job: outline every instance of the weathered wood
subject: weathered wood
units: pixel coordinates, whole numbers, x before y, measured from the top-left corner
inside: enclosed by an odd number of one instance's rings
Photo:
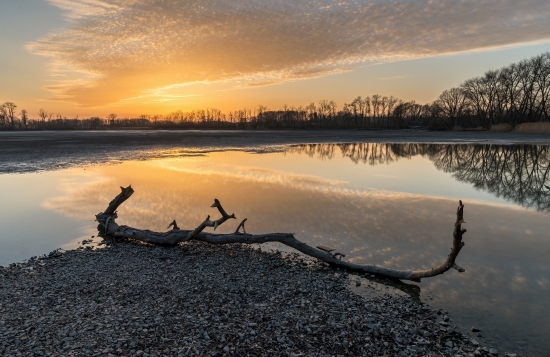
[[[226,213],[220,202],[216,198],[212,207],[217,208],[222,217],[212,222],[209,215],[195,230],[183,230],[178,228],[175,219],[168,227],[174,226],[172,230],[165,232],[157,232],[125,226],[120,226],[114,221],[117,217],[116,209],[133,194],[134,190],[130,187],[122,188],[122,192],[111,201],[107,209],[95,216],[105,234],[113,237],[131,239],[147,243],[159,245],[172,245],[191,240],[195,240],[213,244],[228,244],[233,243],[256,244],[271,242],[279,242],[295,249],[307,255],[318,259],[335,267],[346,269],[362,273],[376,274],[392,278],[420,282],[421,279],[440,275],[453,268],[461,272],[466,271],[457,265],[455,261],[463,246],[462,237],[466,230],[461,227],[464,222],[463,215],[464,206],[460,200],[457,210],[457,216],[453,232],[453,245],[450,253],[444,263],[437,267],[424,270],[399,270],[373,265],[360,265],[340,260],[346,255],[339,253],[330,254],[334,249],[321,245],[315,248],[304,243],[295,238],[293,233],[272,233],[256,235],[240,233],[239,229],[244,227],[245,219],[233,234],[217,234],[202,232],[207,226],[215,229],[229,219],[236,219],[235,215]]]
[[[243,233],[244,234],[246,234],[245,225],[246,220],[247,222],[247,218],[245,218],[239,225],[235,231],[234,233],[237,234],[241,233],[239,232],[242,227]]]
[[[121,186],[121,193],[118,195],[110,202],[108,207],[103,213],[107,215],[116,213],[116,209],[124,202],[129,198],[130,198],[134,191],[131,186],[130,184],[129,186],[125,188]]]
[[[330,252],[335,250],[335,248],[333,248],[323,245],[318,245],[317,248],[326,252]]]

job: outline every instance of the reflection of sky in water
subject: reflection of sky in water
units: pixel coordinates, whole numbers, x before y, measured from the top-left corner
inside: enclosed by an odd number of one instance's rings
[[[528,337],[533,353],[549,347],[542,342],[542,336],[550,331],[548,294],[550,289],[549,243],[546,214],[519,207],[453,179],[449,174],[437,170],[430,160],[419,156],[374,166],[353,163],[349,158],[335,155],[329,160],[320,160],[295,152],[264,154],[250,154],[239,152],[220,152],[207,155],[140,162],[127,162],[117,165],[82,168],[38,174],[0,176],[2,196],[0,223],[0,264],[5,264],[49,251],[62,245],[73,246],[78,237],[88,237],[95,234],[94,214],[102,211],[118,191],[118,186],[131,184],[137,192],[119,210],[119,223],[162,231],[175,218],[180,227],[193,228],[209,214],[217,215],[210,207],[214,198],[219,198],[229,213],[234,212],[239,219],[247,217],[247,232],[295,232],[298,238],[310,243],[334,246],[353,262],[378,264],[395,268],[425,268],[441,264],[450,249],[457,197],[465,201],[466,245],[457,262],[467,270],[463,275],[452,270],[443,276],[425,280],[421,285],[423,300],[431,291],[432,303],[451,311],[458,321],[481,328],[511,350],[519,351],[516,342]],[[240,219],[218,228],[222,232],[233,232]]]

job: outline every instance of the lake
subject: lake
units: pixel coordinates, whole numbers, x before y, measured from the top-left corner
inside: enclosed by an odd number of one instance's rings
[[[527,355],[544,355],[550,351],[550,342],[545,338],[550,332],[550,221],[550,191],[545,185],[550,185],[550,147],[539,145],[513,145],[390,143],[342,143],[331,144],[287,145],[276,150],[245,151],[177,149],[163,151],[161,158],[69,167],[60,170],[18,174],[0,174],[0,265],[6,265],[62,247],[66,249],[76,248],[81,241],[98,235],[94,215],[104,210],[121,186],[132,185],[136,193],[118,209],[118,224],[163,231],[174,218],[181,228],[194,228],[209,215],[217,219],[217,211],[209,206],[217,197],[229,213],[235,213],[238,220],[227,222],[217,230],[232,233],[242,218],[248,218],[246,229],[249,233],[293,232],[297,238],[313,245],[324,244],[338,249],[351,262],[375,264],[398,269],[421,269],[441,265],[450,249],[458,199],[465,203],[465,245],[456,262],[467,270],[461,274],[454,270],[418,283],[393,284],[423,303],[449,311],[455,324],[465,329],[475,326],[483,331],[482,343]]]

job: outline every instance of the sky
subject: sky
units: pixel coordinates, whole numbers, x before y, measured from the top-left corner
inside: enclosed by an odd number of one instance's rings
[[[0,0],[0,103],[10,101],[27,110],[33,119],[40,108],[69,117],[106,116],[110,113],[133,117],[143,114],[165,114],[177,110],[216,108],[225,111],[266,106],[272,109],[316,103],[324,99],[335,100],[339,108],[357,96],[386,95],[424,103],[434,101],[443,90],[459,85],[464,80],[550,50],[550,2],[545,0],[187,0]]]

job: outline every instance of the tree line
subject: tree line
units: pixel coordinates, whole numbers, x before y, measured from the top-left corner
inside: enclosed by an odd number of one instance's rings
[[[444,91],[434,103],[441,111],[441,116],[448,120],[448,126],[461,125],[467,126],[476,125],[488,128],[496,124],[507,124],[513,127],[525,122],[550,121],[550,51],[538,56],[521,61],[500,69],[487,71],[483,76],[468,79],[458,87]]]
[[[500,69],[487,71],[483,76],[468,79],[457,87],[446,90],[432,103],[420,104],[413,101],[404,101],[393,96],[374,95],[365,97],[359,96],[340,107],[332,100],[325,100],[298,107],[284,105],[281,109],[274,110],[261,105],[255,108],[232,111],[226,113],[214,108],[202,109],[185,112],[178,111],[163,115],[142,115],[136,118],[120,118],[114,112],[105,118],[95,117],[83,119],[69,118],[40,109],[35,118],[31,119],[26,109],[17,111],[17,105],[9,101],[0,106],[0,130],[88,130],[126,128],[193,129],[401,129],[413,127],[423,127],[429,129],[484,128],[489,129],[494,125],[504,124],[512,128],[527,122],[550,121],[550,51]]]

